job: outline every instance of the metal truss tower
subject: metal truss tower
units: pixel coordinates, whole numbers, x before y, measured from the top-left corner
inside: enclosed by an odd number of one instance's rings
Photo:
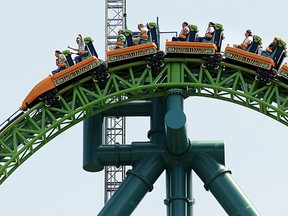
[[[106,50],[111,45],[115,44],[116,42],[117,36],[117,32],[120,28],[124,29],[126,28],[125,24],[126,14],[126,0],[105,0],[105,25],[106,23],[105,30],[105,36],[106,40],[105,44]]]
[[[126,5],[126,0],[105,0],[105,46],[107,51],[110,46],[116,43],[117,37],[117,33],[118,29],[125,29]],[[114,117],[106,117],[104,122],[105,138],[105,142],[107,145],[112,144],[119,143],[120,145],[125,143],[125,135],[126,121],[125,117]],[[117,189],[123,180],[125,176],[126,171],[124,166],[105,166],[105,183],[104,185],[105,189],[104,202],[106,203]]]

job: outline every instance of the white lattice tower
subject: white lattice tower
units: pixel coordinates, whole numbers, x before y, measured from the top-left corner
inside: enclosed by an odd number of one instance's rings
[[[118,29],[125,29],[126,5],[126,0],[106,0],[105,5],[105,40],[106,38],[105,46],[107,51],[110,46],[115,44],[117,39],[117,33]],[[111,144],[120,143],[118,145],[125,144],[125,135],[126,121],[125,117],[118,116],[120,117],[105,117],[105,142],[107,145]],[[105,166],[105,191],[104,202],[106,203],[117,189],[123,180],[125,176],[126,171],[124,166],[118,166],[120,167],[112,166]]]

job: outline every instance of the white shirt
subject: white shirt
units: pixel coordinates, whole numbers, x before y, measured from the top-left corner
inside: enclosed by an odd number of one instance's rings
[[[244,39],[243,43],[248,44],[252,43],[253,41],[253,36],[248,36],[248,37]]]
[[[79,45],[78,43],[79,54],[85,50],[85,43],[82,39],[82,41],[80,41]]]
[[[212,34],[215,30],[213,26],[212,26],[208,28],[207,27],[206,34],[208,33]]]
[[[185,35],[187,35],[189,32],[190,31],[188,26],[186,26],[181,30],[180,34]]]

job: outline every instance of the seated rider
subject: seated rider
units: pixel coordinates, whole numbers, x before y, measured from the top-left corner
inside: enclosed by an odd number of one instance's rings
[[[62,69],[63,71],[66,67],[66,58],[65,56],[61,51],[57,50],[55,52],[56,60],[56,64],[58,67],[58,68],[52,71],[52,73],[53,75],[61,71]]]
[[[266,53],[266,55],[269,55],[275,51],[279,44],[280,38],[276,37],[273,39],[273,40],[265,50],[260,49],[258,50],[258,54],[261,55],[262,53]]]
[[[86,51],[85,48],[86,46],[82,36],[83,35],[79,34],[78,35],[76,39],[76,43],[78,44],[78,48],[73,48],[69,46],[68,47],[68,48],[73,50],[77,52],[78,53],[73,53],[71,54],[76,54],[79,55],[75,57],[75,63],[77,63],[81,61],[81,56],[87,55],[88,53],[87,49]]]
[[[245,34],[245,38],[243,42],[240,44],[233,44],[234,49],[235,48],[237,48],[241,49],[246,50],[248,46],[249,45],[253,42],[253,38],[252,33],[250,29],[246,30]]]
[[[186,41],[186,39],[190,31],[189,26],[189,24],[188,23],[184,21],[182,24],[182,31],[181,29],[180,33],[178,37],[172,37],[172,41]]]
[[[197,43],[198,42],[202,42],[204,40],[202,39],[206,39],[208,40],[212,38],[213,36],[214,31],[215,33],[215,27],[214,29],[215,24],[212,22],[210,22],[209,21],[208,26],[206,30],[205,35],[204,37],[200,37],[196,38]]]
[[[123,33],[124,33],[124,30],[123,29],[119,29],[118,32],[117,40],[116,45],[111,49],[119,49],[124,48],[125,44],[126,37],[125,36]]]
[[[138,30],[141,32],[136,36],[138,37],[133,38],[133,41],[134,45],[138,45],[140,44],[140,40],[148,40],[148,30],[147,26],[142,24],[141,22],[139,25],[138,23]]]

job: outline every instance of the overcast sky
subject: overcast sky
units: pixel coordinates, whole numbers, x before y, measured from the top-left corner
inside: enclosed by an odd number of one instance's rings
[[[76,46],[75,39],[78,33],[92,37],[100,58],[105,59],[105,40],[104,36],[105,18],[105,2],[98,0],[77,1],[73,0],[51,0],[47,1],[33,0],[1,0],[0,15],[2,50],[0,54],[1,67],[0,92],[1,103],[0,122],[2,122],[17,110],[26,94],[55,68],[54,49],[64,50],[69,46]],[[187,125],[188,135],[191,140],[225,140],[226,167],[232,170],[232,176],[261,214],[269,216],[274,215],[283,216],[288,214],[288,187],[286,183],[288,179],[287,156],[288,151],[287,140],[287,127],[259,113],[237,105],[211,99],[194,97],[185,100],[185,112],[187,116]],[[104,182],[103,173],[88,173],[82,169],[82,122],[59,136],[42,148],[11,175],[0,187],[0,214],[12,216],[21,215],[38,216],[67,215],[71,216],[86,215],[96,215],[101,210],[104,200]],[[228,44],[238,43],[243,40],[245,30],[249,28],[263,39],[263,47],[268,46],[275,36],[281,37],[287,40],[287,30],[285,24],[288,19],[288,6],[285,0],[263,2],[259,0],[253,1],[244,0],[240,1],[223,0],[217,1],[207,0],[203,2],[183,0],[174,1],[154,0],[138,1],[127,0],[128,28],[136,31],[137,24],[153,21],[158,17],[161,31],[180,31],[182,20],[198,26],[200,35],[204,34],[209,20],[223,24],[225,37],[222,49]],[[166,208],[163,202],[165,198],[165,174],[154,184],[154,190],[146,195],[132,215],[138,216],[155,215],[166,215]],[[220,216],[227,215],[211,194],[205,190],[201,181],[193,173],[193,195],[196,201],[194,208],[194,215],[205,216]],[[135,119],[128,119],[127,142],[147,140],[146,136],[149,125],[148,119],[144,119],[140,130],[135,130]],[[170,39],[173,35],[162,35],[162,49],[166,38]]]

